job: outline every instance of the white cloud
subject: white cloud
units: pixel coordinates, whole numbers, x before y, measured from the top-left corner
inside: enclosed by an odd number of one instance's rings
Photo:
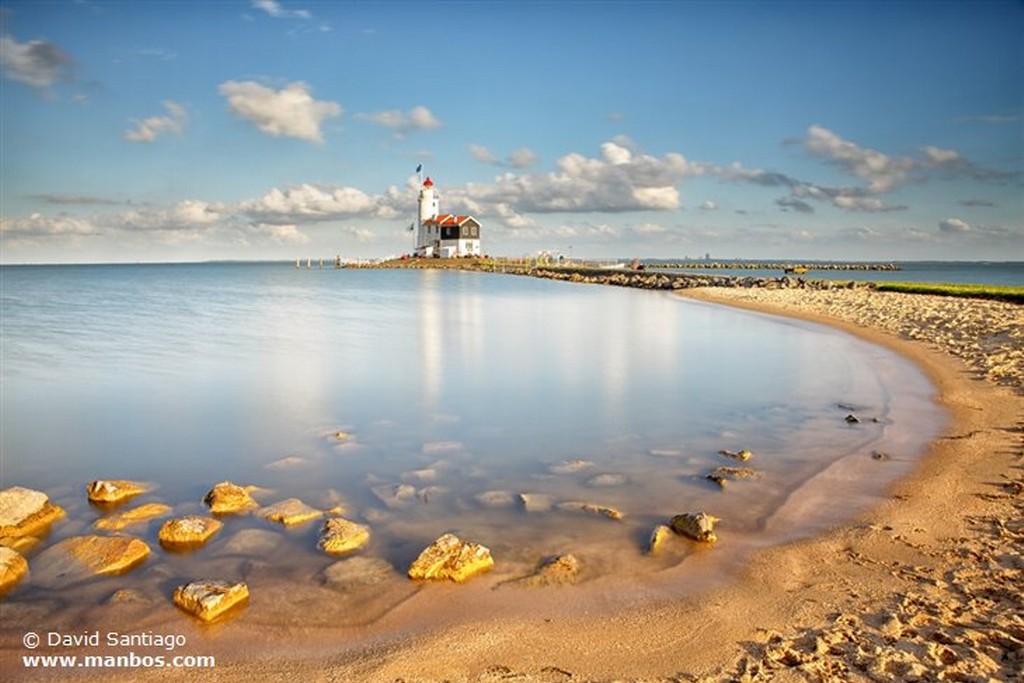
[[[539,158],[533,150],[525,147],[514,150],[509,154],[507,160],[502,160],[495,155],[488,147],[477,144],[471,144],[467,146],[474,159],[481,163],[492,165],[519,169],[528,167],[537,163]]]
[[[939,165],[959,162],[963,160],[960,154],[953,150],[942,149],[934,146],[926,146],[921,148],[927,160],[927,163],[931,165]]]
[[[188,118],[187,112],[184,107],[172,101],[168,100],[163,102],[163,106],[167,111],[167,115],[150,117],[138,122],[135,129],[125,131],[124,138],[132,142],[153,142],[160,136],[166,133],[180,134],[183,130]]]
[[[939,230],[944,233],[961,234],[971,232],[971,225],[959,218],[948,218],[939,222]]]
[[[389,110],[359,115],[360,118],[394,130],[396,135],[401,136],[412,130],[424,130],[435,129],[443,125],[426,106],[418,105],[405,112],[398,110]]]
[[[810,152],[836,164],[856,177],[866,182],[870,192],[886,192],[907,181],[909,173],[916,165],[913,159],[891,157],[875,150],[861,147],[852,142],[843,139],[834,133],[820,126],[815,125],[810,127],[804,145]]]
[[[229,111],[253,123],[262,131],[271,135],[292,137],[317,142],[323,141],[321,128],[323,121],[328,118],[339,116],[344,109],[335,102],[315,100],[310,94],[308,85],[302,82],[292,82],[279,91],[252,81],[228,81],[219,86],[219,93],[228,99]]]
[[[37,40],[19,43],[11,36],[5,35],[0,38],[0,63],[4,77],[26,84],[37,89],[47,89],[59,80],[69,80],[74,63],[72,58],[54,44]]]
[[[307,20],[312,18],[312,14],[307,10],[288,10],[282,7],[281,3],[274,0],[252,0],[251,5],[253,8],[261,10],[270,16],[276,18],[291,18]]]
[[[485,146],[473,143],[467,145],[470,153],[476,161],[487,164],[498,165],[502,162]]]
[[[390,217],[389,208],[382,197],[369,195],[360,190],[350,187],[322,188],[307,183],[282,190],[275,187],[258,199],[241,202],[234,210],[257,222],[268,224],[287,224],[331,221],[360,216]]]
[[[710,200],[706,200],[700,205],[700,209],[706,211],[715,211],[718,207],[716,203]]]

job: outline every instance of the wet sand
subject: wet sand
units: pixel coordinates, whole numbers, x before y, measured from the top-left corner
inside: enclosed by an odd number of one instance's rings
[[[903,680],[959,675],[1009,681],[1024,668],[1024,612],[1019,587],[1024,579],[1022,506],[1022,399],[1019,390],[977,378],[983,365],[968,366],[954,346],[908,340],[864,323],[837,320],[835,311],[865,310],[870,325],[907,324],[923,333],[944,327],[919,316],[930,299],[939,299],[930,311],[961,333],[979,302],[957,300],[954,311],[943,298],[882,294],[900,299],[863,300],[863,292],[832,292],[831,309],[809,303],[806,291],[701,290],[686,295],[718,301],[745,295],[744,305],[833,324],[902,353],[926,370],[955,419],[912,473],[892,487],[889,499],[851,522],[816,538],[760,551],[740,569],[738,579],[725,586],[709,585],[704,593],[668,602],[644,599],[642,588],[623,595],[610,592],[592,605],[577,605],[573,588],[526,616],[490,618],[489,611],[496,594],[476,584],[436,587],[447,609],[411,622],[399,606],[384,618],[408,627],[353,650],[345,645],[356,633],[348,629],[303,629],[301,624],[281,625],[286,648],[263,642],[243,616],[207,633],[221,663],[214,671],[192,674],[213,680],[468,681],[661,680]],[[1021,307],[1010,307],[1000,323],[990,320],[974,333],[1019,340]],[[145,672],[137,669],[88,675],[94,680],[157,680],[180,677],[181,671]],[[150,622],[161,623],[160,608]]]

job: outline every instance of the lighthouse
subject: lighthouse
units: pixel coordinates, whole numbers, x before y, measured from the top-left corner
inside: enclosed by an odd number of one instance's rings
[[[441,214],[438,195],[431,178],[427,177],[423,182],[419,192],[418,203],[418,221],[415,252],[415,256],[450,258],[458,257],[477,256],[481,255],[480,242],[480,222],[471,216],[465,215]]]

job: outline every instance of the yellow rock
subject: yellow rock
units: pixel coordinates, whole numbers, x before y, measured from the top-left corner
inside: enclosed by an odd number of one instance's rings
[[[46,531],[51,524],[65,514],[62,508],[51,503],[45,493],[19,486],[15,486],[0,491],[0,545],[13,545],[18,538],[38,535]]]
[[[697,513],[684,513],[673,517],[670,521],[670,526],[676,534],[684,535],[696,540],[708,543],[714,543],[717,539],[714,529],[714,524],[721,520],[703,512]]]
[[[563,554],[542,562],[533,573],[528,576],[506,582],[502,585],[521,587],[542,587],[575,584],[579,582],[581,565],[578,559],[573,554]]]
[[[109,504],[119,504],[146,491],[146,487],[142,483],[126,480],[94,480],[87,487],[88,498],[92,503]]]
[[[213,518],[197,516],[170,519],[162,525],[158,533],[158,537],[162,545],[173,548],[203,545],[223,526],[221,522]]]
[[[495,565],[489,549],[474,543],[464,542],[453,534],[447,532],[422,552],[409,568],[408,575],[413,580],[449,580],[461,582],[477,574],[490,570]]]
[[[674,533],[671,528],[662,524],[655,527],[651,535],[649,543],[649,552],[653,555],[659,553]]]
[[[310,507],[297,498],[290,498],[260,510],[259,514],[269,521],[276,522],[289,526],[306,522],[323,516],[323,511]]]
[[[341,554],[351,552],[364,546],[369,541],[370,531],[368,527],[339,517],[334,517],[325,521],[318,543],[319,548],[330,554]]]
[[[19,553],[12,549],[6,547],[0,546],[0,594],[2,594],[14,586],[28,571],[28,563]]]
[[[91,535],[69,538],[58,544],[91,572],[97,574],[119,574],[129,570],[144,560],[150,551],[148,545],[139,539],[131,537],[111,537]]]
[[[258,503],[249,494],[257,488],[253,486],[239,486],[229,481],[224,481],[214,486],[203,499],[210,507],[213,514],[232,514],[244,512],[258,507]]]
[[[168,505],[156,503],[147,503],[131,509],[96,520],[94,526],[98,529],[112,531],[118,531],[130,525],[147,521],[153,518],[169,514],[173,509]]]
[[[177,588],[173,595],[173,601],[180,608],[203,621],[208,622],[222,615],[233,607],[242,603],[249,598],[249,591],[246,583],[231,584],[225,581],[215,580],[204,580],[190,583]]]

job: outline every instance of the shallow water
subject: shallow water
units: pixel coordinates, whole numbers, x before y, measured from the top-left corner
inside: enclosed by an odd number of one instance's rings
[[[787,540],[836,524],[873,500],[919,456],[944,419],[921,372],[889,352],[824,327],[683,300],[668,294],[489,274],[441,271],[296,269],[276,264],[2,267],[2,483],[44,490],[69,513],[28,556],[31,563],[52,542],[90,531],[93,520],[107,513],[86,503],[83,486],[95,477],[151,481],[153,490],[129,503],[165,502],[179,514],[203,513],[203,493],[222,479],[263,487],[256,497],[264,505],[293,496],[322,509],[342,504],[346,517],[370,525],[373,539],[357,556],[384,560],[394,570],[380,582],[362,587],[331,584],[323,572],[337,560],[316,549],[317,521],[287,529],[252,515],[224,518],[225,526],[205,548],[186,554],[163,551],[156,538],[159,520],[126,529],[154,548],[146,563],[126,574],[54,588],[29,577],[4,599],[7,628],[36,621],[93,623],[119,607],[105,604],[114,591],[127,586],[156,601],[144,611],[150,620],[180,617],[168,603],[174,585],[205,576],[248,581],[254,597],[244,617],[248,623],[359,626],[379,619],[418,592],[403,573],[422,548],[446,530],[490,547],[498,565],[479,585],[490,587],[528,572],[543,558],[570,551],[582,559],[584,584],[625,578],[686,591],[670,570],[703,564],[698,547],[680,538],[659,558],[645,553],[652,527],[679,512],[705,510],[721,518],[716,555]],[[526,512],[515,496],[522,493],[610,506],[624,513],[621,521],[577,511]],[[717,466],[742,464],[758,471],[754,479],[731,482],[724,491],[705,478]],[[718,450],[753,450],[754,459],[736,464]],[[390,500],[401,484],[415,490],[409,500]],[[558,465],[572,459],[586,462],[571,472]],[[852,411],[862,419],[854,426],[843,420]]]

